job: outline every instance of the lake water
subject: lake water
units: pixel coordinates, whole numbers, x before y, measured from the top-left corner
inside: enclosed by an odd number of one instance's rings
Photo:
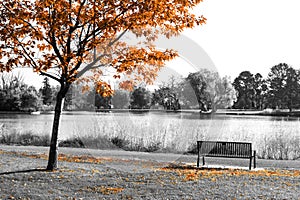
[[[280,149],[281,153],[285,153],[283,149],[288,149],[290,156],[294,157],[300,154],[300,119],[296,118],[263,116],[230,116],[226,115],[206,116],[201,116],[197,113],[153,113],[135,114],[127,112],[123,113],[100,113],[78,112],[67,113],[62,115],[59,138],[60,140],[72,137],[91,136],[103,135],[111,137],[120,136],[130,138],[134,138],[150,142],[159,141],[165,146],[175,146],[179,149],[185,149],[192,143],[197,140],[220,140],[253,142],[254,146],[262,155],[272,151],[276,153]],[[0,126],[5,126],[7,130],[14,129],[21,133],[25,133],[29,131],[36,134],[50,134],[52,125],[53,115],[51,114],[34,115],[0,114]]]

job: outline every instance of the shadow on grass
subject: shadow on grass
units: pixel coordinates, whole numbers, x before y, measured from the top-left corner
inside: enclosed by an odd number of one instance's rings
[[[21,170],[6,172],[1,172],[0,175],[5,175],[14,174],[23,173],[38,172],[45,172],[50,170],[40,168],[36,168],[36,169]]]
[[[183,163],[170,163],[165,167],[163,168],[170,169],[200,169],[202,168],[198,168],[194,166],[182,164]]]
[[[207,171],[218,171],[235,170],[248,170],[248,167],[242,168],[244,167],[239,167],[239,168],[232,166],[224,167],[226,166],[201,166],[197,167],[193,165],[189,165],[178,163],[180,164],[174,163],[172,163],[163,168],[173,170],[190,170]]]
[[[203,166],[197,167],[192,165],[188,165],[179,163],[180,164],[176,163],[171,163],[165,167],[163,168],[170,170],[192,170],[205,171],[203,170],[208,171],[224,171],[230,169],[230,168],[215,167],[211,167]]]

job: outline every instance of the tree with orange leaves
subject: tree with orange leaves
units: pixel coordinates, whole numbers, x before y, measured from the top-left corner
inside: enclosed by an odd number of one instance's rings
[[[113,71],[112,78],[121,78],[120,87],[126,89],[132,90],[134,85],[141,81],[151,84],[165,61],[171,60],[178,55],[174,50],[157,50],[153,42],[157,39],[159,34],[169,37],[176,36],[186,28],[191,28],[205,23],[206,19],[202,16],[196,16],[190,11],[203,0],[96,0],[2,0],[0,4],[0,72],[9,72],[18,67],[30,67],[37,73],[57,81],[60,86],[56,101],[48,163],[47,170],[57,169],[57,144],[58,132],[63,100],[70,87],[75,81],[85,84],[83,90],[89,90],[89,83],[96,83],[96,90],[103,96],[111,96],[113,92],[112,88],[103,78],[103,71],[109,68]],[[121,39],[128,32],[133,34],[140,40],[139,44],[129,44]],[[82,76],[89,71],[88,75]],[[96,50],[97,53],[90,53]]]

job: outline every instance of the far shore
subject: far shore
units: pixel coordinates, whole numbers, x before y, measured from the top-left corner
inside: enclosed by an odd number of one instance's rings
[[[70,111],[63,111],[63,114],[72,114],[76,113],[80,114],[91,113],[97,112],[95,113],[125,113],[127,112],[140,114],[145,113],[151,112],[152,113],[198,113],[201,115],[244,115],[268,116],[291,117],[300,117],[300,110],[294,110],[290,111],[287,109],[276,109],[278,110],[272,109],[259,110],[249,109],[220,109],[213,113],[211,112],[203,112],[198,109],[190,109],[174,110],[152,109],[94,109],[96,110],[92,110]],[[21,111],[0,111],[0,115],[11,114],[34,114],[32,115],[41,114],[54,114],[54,111],[39,111],[35,112]]]

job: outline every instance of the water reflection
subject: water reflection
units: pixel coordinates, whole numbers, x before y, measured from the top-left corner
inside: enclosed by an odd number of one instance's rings
[[[80,112],[69,112],[63,114],[61,118],[61,130],[64,134],[60,137],[69,137],[75,134],[94,134],[96,129],[105,129],[101,126],[106,126],[106,132],[109,131],[107,127],[111,127],[115,132],[121,126],[126,126],[122,124],[127,124],[132,127],[140,126],[144,126],[149,129],[155,127],[166,128],[167,126],[180,128],[181,134],[191,135],[191,132],[201,132],[216,138],[223,138],[234,137],[244,139],[254,138],[262,135],[279,134],[286,134],[299,135],[298,131],[300,128],[299,118],[295,117],[254,116],[242,115],[229,115],[211,114],[189,113],[185,112],[173,113],[169,112],[133,113],[129,112],[117,113],[102,113]],[[0,114],[0,123],[9,129],[16,129],[22,131],[31,131],[38,134],[50,134],[52,125],[53,114],[32,115],[16,114]]]

